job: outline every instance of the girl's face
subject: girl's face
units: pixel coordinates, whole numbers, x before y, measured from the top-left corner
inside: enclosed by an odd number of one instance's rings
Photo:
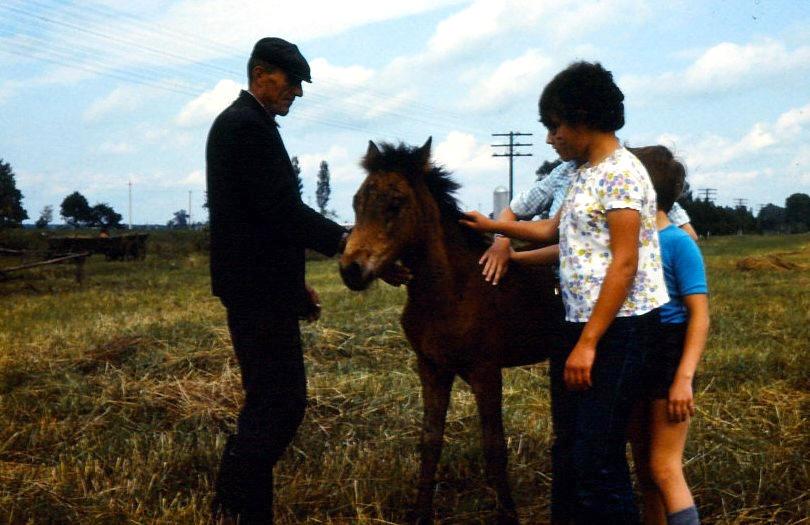
[[[591,144],[593,135],[591,130],[582,125],[571,125],[561,121],[554,121],[548,129],[546,142],[553,147],[562,160],[584,162],[587,160],[587,154]]]

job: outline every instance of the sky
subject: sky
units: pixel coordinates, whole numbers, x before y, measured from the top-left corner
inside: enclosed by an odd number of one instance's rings
[[[105,202],[135,224],[165,224],[179,209],[190,209],[193,221],[205,221],[205,141],[212,121],[246,86],[246,62],[256,39],[275,35],[296,43],[312,65],[313,84],[304,84],[304,95],[279,122],[288,153],[301,161],[305,201],[314,207],[317,168],[324,159],[330,166],[332,193],[328,206],[342,222],[353,222],[351,199],[365,175],[358,164],[370,140],[420,145],[433,136],[433,159],[453,172],[462,186],[459,195],[464,207],[492,211],[494,188],[508,185],[508,162],[492,133],[530,132],[519,151],[533,155],[514,159],[516,192],[529,187],[539,164],[556,157],[538,120],[537,101],[544,84],[574,60],[599,61],[611,72],[625,95],[626,125],[617,134],[628,145],[667,144],[686,165],[692,189],[715,188],[718,204],[731,205],[741,198],[755,211],[767,202],[783,206],[786,197],[797,192],[810,193],[810,1],[616,0],[298,0],[294,2],[227,0],[91,0],[87,1],[3,0],[0,13],[0,158],[11,164],[31,223],[47,204],[53,206],[58,224],[60,202],[72,191],[82,192],[91,204]],[[131,182],[132,216],[127,205]]]

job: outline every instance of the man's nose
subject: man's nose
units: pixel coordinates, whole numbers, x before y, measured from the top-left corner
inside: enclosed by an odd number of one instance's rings
[[[301,97],[303,96],[303,89],[302,85],[298,84],[299,85],[294,86],[293,91],[294,96]]]
[[[549,131],[546,136],[546,140],[545,142],[550,145],[554,144],[553,143],[553,135],[551,131]]]

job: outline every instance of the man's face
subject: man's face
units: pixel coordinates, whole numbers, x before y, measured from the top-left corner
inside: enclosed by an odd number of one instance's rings
[[[303,96],[303,88],[300,80],[288,74],[280,68],[269,70],[258,65],[254,70],[254,84],[252,90],[268,112],[274,115],[287,115],[295,98]]]
[[[577,125],[573,126],[561,121],[553,121],[548,129],[546,142],[553,147],[562,160],[567,161],[575,160],[580,161],[586,159],[589,143],[590,134],[587,128],[581,125]]]

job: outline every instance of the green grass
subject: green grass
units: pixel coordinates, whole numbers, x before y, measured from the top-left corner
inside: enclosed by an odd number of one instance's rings
[[[33,271],[0,287],[0,523],[205,523],[215,465],[227,434],[233,429],[242,394],[221,305],[209,295],[206,257],[191,250],[173,250],[166,241],[143,262],[106,262],[95,256],[88,264],[85,285],[76,285],[70,264]],[[706,523],[802,523],[810,516],[808,444],[810,301],[810,235],[783,237],[724,237],[703,242],[711,286],[712,333],[700,374],[698,409],[687,450],[687,474]],[[321,293],[325,313],[319,323],[302,325],[309,377],[310,403],[305,421],[277,471],[277,514],[279,523],[402,523],[415,495],[421,403],[413,355],[397,323],[405,291],[378,284],[363,294],[350,293],[340,284],[334,260],[309,263],[309,280]],[[513,489],[524,523],[542,523],[548,520],[550,419],[546,366],[540,365],[505,372],[505,415]],[[477,414],[469,388],[456,382],[436,497],[438,514],[448,523],[486,523],[492,499],[483,481]],[[777,253],[804,267],[793,270],[764,269],[744,272],[735,267],[740,258]]]

